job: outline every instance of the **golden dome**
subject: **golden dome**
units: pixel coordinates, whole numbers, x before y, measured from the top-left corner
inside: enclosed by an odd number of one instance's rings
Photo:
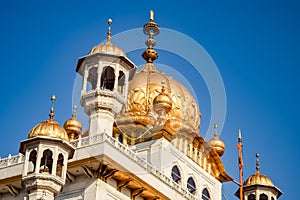
[[[225,144],[218,136],[218,132],[217,130],[218,126],[216,123],[214,126],[215,131],[214,129],[214,138],[209,141],[209,143],[217,153],[220,157],[224,154],[225,148]]]
[[[50,113],[49,115],[50,119],[43,122],[37,125],[33,128],[31,130],[28,135],[28,138],[32,138],[40,136],[46,136],[52,138],[62,139],[68,141],[69,141],[69,138],[67,133],[64,128],[60,126],[60,125],[57,121],[53,120],[54,114],[54,109],[53,105],[56,99],[55,95],[52,95],[51,98],[52,105],[50,109]]]
[[[246,179],[243,185],[244,187],[247,186],[254,185],[258,185],[269,186],[274,187],[274,185],[270,178],[269,178],[266,176],[262,174],[258,171],[257,172]]]
[[[153,63],[146,63],[143,68],[139,71],[129,83],[128,94],[128,101],[124,112],[119,117],[117,121],[118,126],[127,124],[131,121],[137,124],[141,124],[144,126],[151,126],[155,127],[157,124],[157,114],[153,111],[158,110],[154,106],[160,104],[168,110],[165,117],[165,128],[174,132],[174,134],[179,130],[186,130],[187,133],[197,133],[199,129],[201,115],[199,109],[195,100],[186,88],[182,84],[160,72],[157,69]],[[165,82],[165,94],[161,94],[162,82]],[[118,127],[122,129],[124,127]]]
[[[88,55],[97,54],[95,53],[100,53],[112,55],[121,56],[126,57],[126,55],[123,50],[118,47],[114,45],[110,42],[111,38],[111,30],[110,26],[112,23],[112,19],[108,19],[108,26],[107,37],[107,41],[103,44],[98,45],[93,47],[88,54]]]
[[[78,139],[78,137],[82,130],[82,125],[80,121],[76,119],[76,111],[77,107],[75,106],[74,105],[73,115],[72,113],[72,118],[71,118],[64,123],[64,128],[66,131],[68,135],[70,140],[72,141],[73,140]]]
[[[108,41],[103,44],[98,45],[93,47],[88,54],[89,55],[95,54],[98,53],[108,54],[113,55],[126,57],[126,55],[124,51],[118,47],[114,45],[109,41]]]
[[[224,154],[225,149],[225,145],[224,142],[217,137],[214,138],[209,141],[209,143],[217,153],[220,157]]]
[[[163,85],[161,93],[154,98],[153,103],[153,109],[156,113],[161,114],[165,114],[169,112],[172,108],[172,104],[173,104],[171,97],[167,94],[166,95],[164,87]]]
[[[39,136],[45,136],[53,138],[62,139],[68,141],[69,141],[69,138],[67,133],[64,128],[60,126],[60,124],[51,118],[50,119],[43,122],[37,125],[29,132],[28,137],[29,138],[31,138]]]

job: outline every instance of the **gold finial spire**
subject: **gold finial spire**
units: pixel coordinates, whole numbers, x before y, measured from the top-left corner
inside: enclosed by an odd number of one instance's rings
[[[112,24],[112,20],[110,17],[108,20],[108,26],[107,37],[107,41],[108,43],[111,39],[111,29],[110,25]]]
[[[154,20],[154,14],[153,10],[150,10],[150,21],[153,22]]]
[[[54,103],[56,99],[56,97],[57,96],[53,95],[51,97],[51,106],[49,115],[50,119],[53,119],[54,115]]]
[[[259,158],[259,154],[257,152],[256,155],[256,171],[259,172],[260,170]]]
[[[78,106],[74,105],[73,108],[72,118],[76,118],[76,115],[77,107]]]
[[[238,131],[238,142],[242,142],[242,136],[240,128]]]
[[[216,122],[214,125],[214,137],[217,138],[218,138],[218,125]]]
[[[145,44],[149,47],[143,52],[142,56],[146,61],[147,63],[151,63],[158,58],[158,54],[157,53],[153,48],[156,44],[156,42],[153,37],[154,36],[158,35],[160,31],[160,27],[154,21],[154,13],[151,9],[150,11],[150,22],[146,23],[143,28],[144,35],[145,34],[149,36],[150,37],[146,40]]]

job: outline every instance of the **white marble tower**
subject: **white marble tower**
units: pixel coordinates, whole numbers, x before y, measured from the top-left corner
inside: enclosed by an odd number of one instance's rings
[[[112,130],[115,117],[119,114],[123,107],[126,103],[128,91],[128,81],[131,79],[135,72],[136,66],[127,58],[125,53],[119,48],[111,43],[110,29],[111,19],[109,19],[108,24],[107,41],[103,44],[101,44],[92,48],[88,55],[79,59],[76,70],[82,77],[81,104],[84,108],[85,113],[89,116],[89,136],[100,134],[104,132],[112,135]]]

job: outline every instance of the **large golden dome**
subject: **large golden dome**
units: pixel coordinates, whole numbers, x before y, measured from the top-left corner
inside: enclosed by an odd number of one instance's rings
[[[121,125],[132,124],[154,127],[158,126],[159,120],[157,120],[162,118],[161,113],[164,113],[164,129],[169,131],[173,136],[178,130],[183,130],[187,133],[198,133],[200,125],[200,119],[201,115],[195,99],[183,85],[172,78],[167,76],[163,73],[159,72],[153,63],[146,63],[143,68],[139,71],[129,83],[128,94],[128,101],[125,110],[117,120],[117,124],[120,129],[128,132],[126,127]],[[163,108],[165,112],[157,111]]]
[[[52,138],[62,139],[68,141],[69,141],[69,138],[67,133],[63,127],[57,122],[51,118],[50,119],[43,122],[37,125],[29,132],[28,137],[29,138],[31,138],[39,136],[46,136]]]
[[[271,186],[273,187],[274,185],[270,178],[269,178],[266,176],[262,174],[258,171],[257,172],[246,179],[243,185],[245,188],[245,186],[256,185]]]

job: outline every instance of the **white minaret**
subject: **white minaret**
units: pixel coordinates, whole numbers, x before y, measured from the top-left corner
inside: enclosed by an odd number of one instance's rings
[[[84,108],[85,113],[89,116],[89,135],[92,136],[105,132],[112,135],[113,129],[113,124],[116,117],[120,112],[127,101],[128,87],[128,82],[135,73],[136,67],[126,56],[126,54],[119,48],[110,42],[111,38],[110,26],[113,20],[109,19],[108,24],[107,41],[103,44],[93,47],[86,57],[79,58],[76,70],[82,77],[81,104]]]
[[[20,153],[24,154],[25,158],[22,177],[23,182],[27,191],[29,200],[35,200],[39,199],[48,200],[54,200],[54,197],[58,195],[65,183],[68,160],[72,158],[74,153],[74,148],[69,143],[68,135],[64,128],[60,126],[53,118],[54,114],[53,104],[49,113],[50,119],[43,122],[35,126],[28,135],[28,139],[21,142],[20,147]],[[52,96],[51,100],[54,102],[56,96]]]

